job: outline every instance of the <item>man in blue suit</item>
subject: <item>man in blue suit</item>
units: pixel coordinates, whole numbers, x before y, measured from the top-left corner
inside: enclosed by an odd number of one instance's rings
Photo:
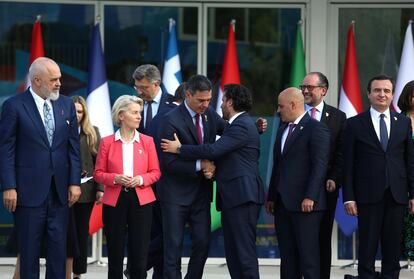
[[[304,97],[298,88],[289,88],[280,93],[278,100],[278,111],[283,122],[278,131],[274,148],[274,161],[266,208],[267,212],[275,216],[275,226],[278,240],[281,259],[281,279],[300,279],[320,279],[320,272],[319,233],[323,212],[326,208],[326,194],[325,190],[327,166],[329,157],[330,139],[329,132],[325,124],[311,118],[304,108]]]
[[[43,57],[35,60],[30,67],[29,72],[31,87],[26,91],[8,99],[3,105],[0,127],[0,172],[4,206],[14,214],[20,258],[20,270],[21,278],[28,279],[39,278],[39,266],[40,246],[44,238],[46,245],[46,278],[55,279],[65,279],[66,239],[68,219],[68,207],[77,201],[80,195],[80,176],[81,170],[79,156],[79,139],[75,108],[71,99],[65,96],[59,95],[61,73],[57,64],[51,59]]]
[[[165,139],[161,145],[164,152],[179,153],[180,158],[189,160],[202,159],[214,160],[217,166],[217,175],[216,175],[218,190],[221,199],[222,223],[224,238],[226,260],[230,274],[232,278],[259,278],[259,274],[256,247],[256,227],[261,205],[264,203],[264,190],[259,173],[259,167],[260,143],[258,129],[248,113],[252,105],[252,98],[249,90],[245,86],[234,84],[225,85],[222,106],[223,118],[228,120],[229,124],[218,141],[213,144],[193,145],[182,145],[176,136],[174,142]]]
[[[371,106],[369,110],[347,120],[345,132],[344,167],[344,201],[346,212],[351,215],[358,216],[359,246],[358,255],[358,275],[360,279],[370,279],[377,278],[375,271],[375,259],[379,241],[381,245],[382,259],[381,268],[381,278],[394,279],[399,278],[400,267],[399,262],[400,258],[403,222],[404,214],[408,203],[412,214],[414,214],[414,154],[412,138],[412,127],[410,119],[403,115],[391,112],[389,107],[392,102],[394,91],[394,82],[389,76],[379,75],[370,80],[367,87],[368,96]]]
[[[163,153],[159,155],[162,176],[157,185],[157,197],[161,205],[164,239],[164,279],[181,278],[181,258],[185,224],[188,222],[191,230],[192,249],[186,278],[196,279],[202,277],[204,267],[208,254],[210,239],[210,204],[212,196],[212,180],[208,179],[214,171],[214,166],[210,161],[202,160],[184,160],[175,154]],[[195,75],[188,80],[187,85],[186,98],[183,103],[165,115],[161,122],[159,138],[173,139],[175,133],[183,144],[193,144],[214,143],[217,134],[221,134],[226,124],[224,120],[213,110],[208,106],[211,99],[211,83],[205,76]],[[207,174],[207,179],[204,175],[203,169]]]

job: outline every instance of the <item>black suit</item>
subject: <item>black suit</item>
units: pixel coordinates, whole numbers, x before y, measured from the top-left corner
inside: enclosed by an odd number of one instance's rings
[[[321,122],[326,124],[330,133],[330,149],[328,166],[327,177],[335,182],[336,188],[334,192],[327,192],[327,209],[323,214],[320,231],[320,251],[321,257],[320,261],[321,269],[321,279],[330,279],[331,261],[331,242],[334,219],[339,189],[342,183],[343,163],[343,156],[342,152],[343,148],[343,133],[345,126],[346,114],[338,109],[324,103],[323,109],[320,121]]]
[[[388,144],[385,152],[382,147],[374,128],[369,110],[354,117],[348,119],[345,132],[344,167],[344,202],[355,201],[358,209],[359,249],[359,263],[358,267],[359,279],[375,278],[374,265],[378,243],[381,239],[382,259],[382,278],[398,278],[400,269],[399,262],[403,218],[408,199],[414,199],[414,153],[412,139],[411,121],[405,116],[390,112],[390,128]]]
[[[320,279],[319,252],[319,229],[323,211],[326,207],[326,197],[325,186],[327,166],[329,151],[329,132],[324,124],[312,119],[306,112],[286,142],[281,153],[282,136],[288,124],[282,124],[278,131],[274,151],[274,162],[268,197],[269,200],[274,202],[275,224],[281,257],[281,278],[311,278]],[[311,213],[302,213],[301,204],[305,197],[315,202],[314,209]]]
[[[204,265],[207,258],[210,239],[210,205],[212,194],[212,181],[205,179],[202,171],[196,171],[196,160],[182,160],[177,154],[163,153],[160,156],[160,164],[163,175],[157,185],[157,197],[161,205],[164,235],[164,278],[181,278],[181,268],[180,263],[185,223],[189,223],[191,229],[192,249],[186,278],[202,278]],[[166,114],[161,124],[159,138],[172,139],[175,132],[182,144],[198,144],[195,125],[191,116],[184,103]],[[202,116],[204,134],[203,143],[214,143],[217,134],[221,134],[226,123],[216,112],[209,107]]]
[[[225,129],[221,138],[215,144],[191,145],[182,145],[180,156],[185,159],[192,159],[203,158],[215,161],[217,168],[216,174],[218,191],[222,204],[222,223],[224,238],[226,260],[231,277],[240,279],[245,278],[259,278],[259,274],[256,247],[256,228],[260,207],[264,202],[264,191],[258,168],[259,163],[260,147],[259,135],[255,124],[247,113],[242,113]]]

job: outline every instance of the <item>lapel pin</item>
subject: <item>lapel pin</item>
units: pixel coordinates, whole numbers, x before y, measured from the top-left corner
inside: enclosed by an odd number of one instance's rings
[[[303,130],[304,127],[302,126],[300,126],[300,130]]]
[[[394,120],[397,121],[397,117],[395,116],[394,115]]]
[[[207,115],[204,115],[205,122],[207,122]]]
[[[326,117],[329,117],[329,113],[327,112],[325,113]]]
[[[70,124],[69,120],[66,120],[67,125],[71,125]]]

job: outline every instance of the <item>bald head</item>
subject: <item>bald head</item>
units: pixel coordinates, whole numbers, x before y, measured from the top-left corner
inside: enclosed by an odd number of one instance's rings
[[[291,87],[284,90],[279,94],[278,101],[278,112],[279,112],[283,122],[293,122],[301,115],[305,112],[304,107],[304,98],[302,93],[299,89],[294,87]]]
[[[41,57],[34,60],[29,69],[29,78],[31,82],[31,87],[36,94],[45,99],[57,100],[59,97],[59,92],[61,84],[60,82],[61,74],[60,69],[57,63],[53,60],[45,57]]]

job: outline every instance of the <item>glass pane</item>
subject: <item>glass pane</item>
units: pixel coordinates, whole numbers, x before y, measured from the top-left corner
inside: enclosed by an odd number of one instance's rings
[[[126,84],[132,84],[132,74],[136,67],[142,64],[155,64],[162,73],[167,46],[169,17],[175,19],[177,24],[177,40],[183,80],[187,79],[192,75],[196,73],[197,67],[197,7],[162,7],[140,6],[105,6],[105,55],[107,67],[107,74],[109,79]],[[111,92],[112,95],[117,92]]]
[[[19,86],[26,77],[28,67],[32,28],[37,15],[41,15],[41,22],[45,55],[60,63],[62,74],[62,94],[81,94],[86,91],[86,73],[88,66],[88,50],[90,33],[94,22],[94,5],[82,5],[10,2],[9,2],[0,2],[0,106],[4,100],[17,93]],[[13,223],[12,216],[0,204],[0,256],[12,256],[12,254],[7,254],[3,248],[7,242]]]
[[[361,92],[364,108],[368,108],[369,104],[366,94],[366,87],[369,79],[378,74],[385,73],[395,78],[397,77],[397,71],[400,60],[402,47],[407,26],[408,20],[414,18],[414,9],[386,8],[341,8],[339,11],[339,19],[338,42],[339,43],[338,64],[338,88],[340,88],[342,79],[347,41],[347,31],[352,20],[355,20],[355,43],[358,67],[361,86]]]
[[[208,8],[208,47],[207,66],[208,76],[215,85],[215,89],[219,87],[228,32],[229,24],[232,19],[236,19],[236,42],[241,83],[252,90],[254,104],[251,114],[255,116],[267,116],[269,125],[268,132],[261,135],[261,146],[260,169],[263,181],[266,185],[267,170],[272,166],[273,162],[270,156],[270,149],[273,145],[272,138],[273,125],[277,125],[273,118],[277,102],[277,94],[289,85],[290,69],[297,25],[301,15],[301,9],[255,8],[229,8]],[[258,256],[262,258],[279,258],[279,252],[273,222],[273,218],[269,216],[262,210],[258,223],[258,232],[256,241]],[[210,256],[223,256],[223,241],[221,233],[213,233],[212,244]]]

